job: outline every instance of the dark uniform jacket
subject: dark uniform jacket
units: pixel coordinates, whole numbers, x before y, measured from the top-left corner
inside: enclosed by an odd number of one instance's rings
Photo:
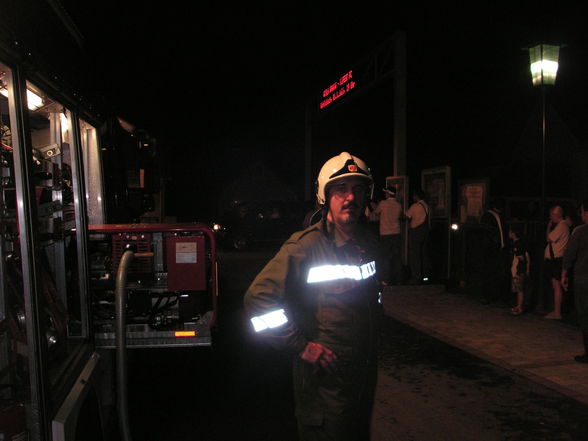
[[[570,270],[573,268],[574,277],[576,280],[581,279],[586,279],[588,282],[588,223],[575,228],[565,249],[562,265],[564,269]]]
[[[588,225],[584,224],[575,228],[566,247],[563,258],[563,268],[569,271],[569,275],[573,280],[573,294],[578,323],[583,331],[588,331]]]
[[[288,322],[279,326],[260,330],[259,335],[269,340],[274,346],[288,350],[298,356],[310,341],[319,343],[334,351],[337,356],[337,370],[335,374],[313,373],[313,366],[296,356],[294,360],[294,381],[297,417],[302,424],[320,425],[325,416],[348,414],[360,418],[366,407],[370,407],[375,387],[377,342],[382,311],[379,288],[375,277],[377,238],[366,230],[361,229],[355,241],[346,242],[335,233],[327,233],[319,222],[303,231],[293,234],[255,279],[245,295],[245,307],[249,317],[259,317],[283,308]]]

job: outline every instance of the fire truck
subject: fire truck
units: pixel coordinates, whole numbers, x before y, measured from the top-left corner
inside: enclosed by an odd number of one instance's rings
[[[156,140],[118,115],[113,115],[102,102],[94,102],[74,79],[83,78],[84,52],[78,30],[58,1],[17,0],[4,2],[0,18],[0,440],[65,441],[84,439],[107,439],[110,432],[126,432],[126,351],[134,348],[191,347],[211,347],[216,319],[218,288],[215,237],[207,225],[198,223],[169,223],[144,201],[155,192],[147,183],[154,180],[145,161]],[[152,216],[140,217],[149,210]]]

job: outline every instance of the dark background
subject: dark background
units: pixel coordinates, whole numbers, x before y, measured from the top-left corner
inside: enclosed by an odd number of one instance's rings
[[[169,179],[167,212],[181,220],[207,219],[217,211],[219,193],[259,160],[291,186],[296,197],[304,198],[305,107],[327,86],[399,30],[407,32],[408,92],[407,174],[417,183],[423,168],[451,165],[454,178],[488,176],[487,168],[511,162],[528,124],[535,124],[538,137],[539,93],[531,84],[527,47],[540,41],[563,43],[557,85],[547,92],[551,115],[557,114],[581,146],[585,146],[586,57],[588,53],[587,16],[579,2],[544,5],[531,2],[508,7],[498,2],[475,2],[470,8],[420,4],[415,8],[387,2],[289,4],[192,2],[188,4],[173,2],[149,6],[136,2],[103,1],[89,6],[84,2],[61,0],[83,34],[92,65],[93,84],[100,88],[122,117],[149,131],[157,140],[158,164]],[[313,127],[313,175],[330,156],[345,150],[363,158],[372,167],[377,183],[392,174],[392,85],[389,81],[341,106]],[[539,194],[538,169],[528,176],[503,186],[493,185],[496,192],[516,194],[524,191]],[[571,190],[554,176],[548,190],[561,196]],[[527,141],[532,151],[539,148],[539,138]]]

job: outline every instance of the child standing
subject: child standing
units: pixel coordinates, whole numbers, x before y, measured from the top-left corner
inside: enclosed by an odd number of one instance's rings
[[[530,257],[526,246],[521,238],[521,230],[516,226],[510,225],[508,236],[511,241],[510,249],[511,253],[511,271],[512,279],[511,286],[512,292],[517,294],[517,303],[511,310],[510,314],[517,316],[523,313],[525,289],[526,281],[530,273]]]

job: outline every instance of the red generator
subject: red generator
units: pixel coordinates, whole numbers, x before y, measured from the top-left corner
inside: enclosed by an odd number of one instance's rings
[[[129,348],[196,346],[212,346],[211,330],[215,327],[217,317],[218,273],[215,238],[213,233],[207,225],[198,223],[181,223],[177,224],[129,224],[89,225],[90,241],[90,263],[93,321],[97,348],[115,348],[115,285],[120,262],[125,251],[132,250],[135,256],[126,270],[126,343]]]

